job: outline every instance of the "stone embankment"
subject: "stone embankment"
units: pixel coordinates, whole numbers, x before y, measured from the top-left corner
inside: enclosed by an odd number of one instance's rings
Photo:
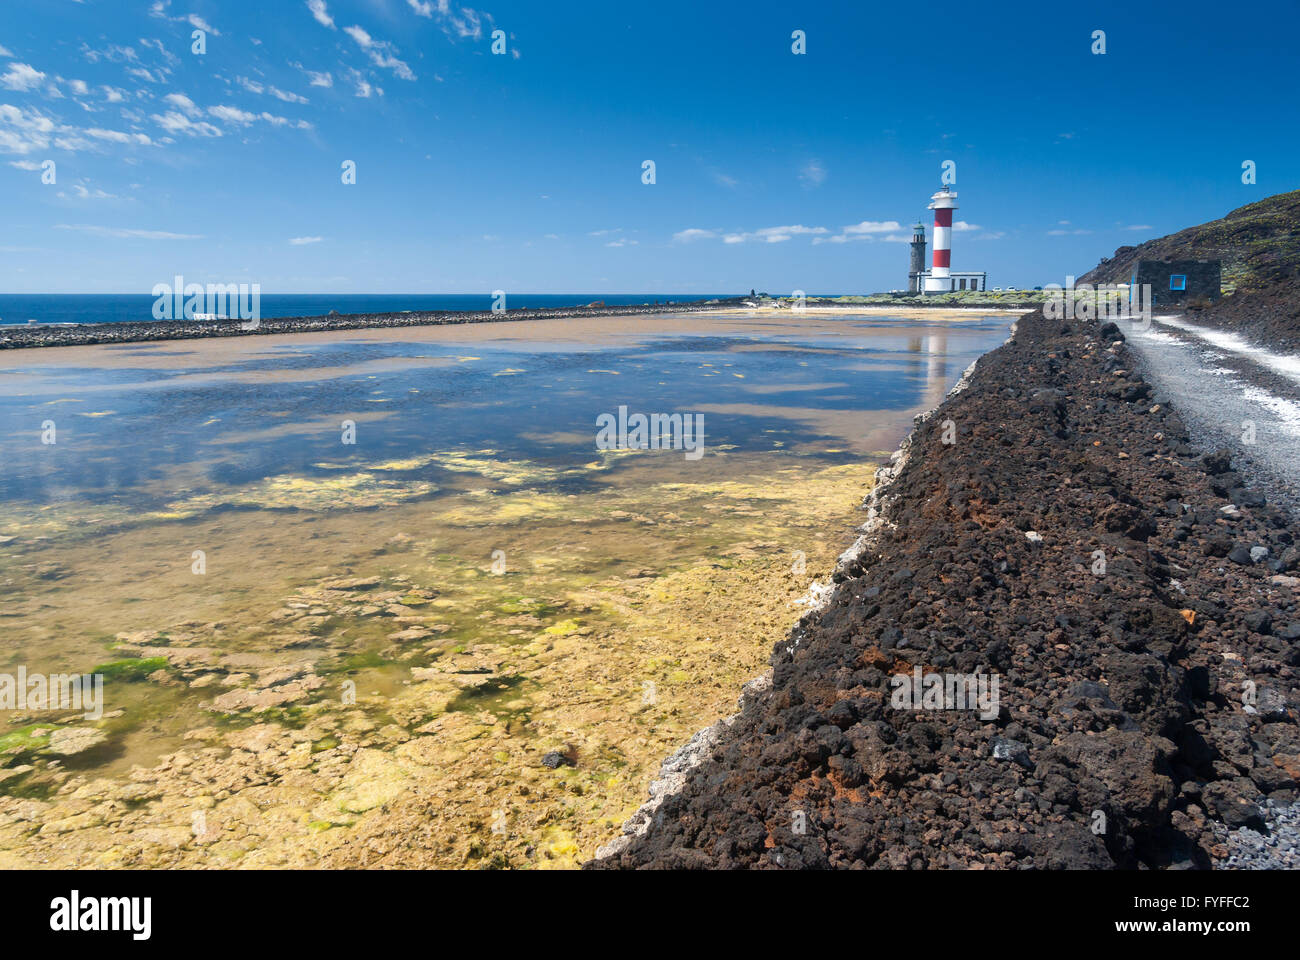
[[[1195,449],[1176,410],[1134,371],[1133,359],[1114,324],[1048,320],[1040,313],[1022,317],[1010,342],[982,358],[944,405],[921,419],[872,496],[864,535],[842,559],[833,585],[773,651],[771,678],[748,689],[738,714],[698,737],[667,764],[648,804],[590,866],[612,868],[1104,868],[1229,866],[1247,859],[1242,842],[1281,820],[1300,786],[1300,732],[1296,724],[1300,626],[1295,594],[1300,557],[1289,518],[1248,485],[1224,453]],[[950,709],[952,701],[899,702],[895,677],[920,673],[997,680],[995,709]]]

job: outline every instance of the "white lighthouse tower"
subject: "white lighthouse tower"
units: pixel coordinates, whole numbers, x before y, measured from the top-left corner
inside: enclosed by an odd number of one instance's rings
[[[924,288],[925,292],[950,292],[953,288],[952,279],[950,275],[951,259],[951,241],[953,217],[953,210],[957,209],[957,193],[946,185],[933,194],[928,208],[935,211],[933,230],[933,251],[932,268],[925,280]]]

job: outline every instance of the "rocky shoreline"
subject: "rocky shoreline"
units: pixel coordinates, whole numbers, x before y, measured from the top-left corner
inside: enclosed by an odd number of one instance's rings
[[[136,343],[141,342],[367,329],[404,328],[421,326],[512,321],[695,312],[742,306],[741,299],[621,306],[595,306],[548,309],[518,309],[497,313],[490,311],[455,311],[361,314],[261,319],[255,329],[244,329],[239,320],[172,320],[59,325],[0,326],[0,350],[79,345]]]
[[[985,356],[937,411],[923,418],[873,490],[864,535],[844,556],[823,605],[809,612],[773,652],[770,684],[743,697],[739,714],[699,735],[666,766],[646,806],[590,867],[1106,868],[1238,866],[1241,830],[1262,831],[1296,800],[1300,763],[1296,718],[1300,623],[1294,596],[1300,559],[1287,517],[1244,483],[1224,454],[1195,450],[1177,413],[1138,376],[1118,328],[1079,321],[1052,321],[1037,313],[1020,319],[1009,343]],[[919,668],[927,672],[997,676],[1002,691],[995,719],[969,710],[902,710],[891,703],[891,677]]]
[[[745,710],[747,698],[758,699],[770,690],[773,674],[770,668],[744,685],[737,701],[737,712],[699,731],[685,744],[664,761],[657,777],[648,787],[649,799],[626,820],[618,837],[596,850],[595,861],[603,860],[627,849],[636,838],[643,837],[653,825],[662,827],[662,819],[655,816],[665,800],[682,790],[686,783],[686,775],[705,761],[714,747]],[[890,457],[890,463],[878,469],[871,489],[863,502],[868,518],[861,528],[861,536],[838,558],[833,579],[842,579],[845,568],[859,562],[877,542],[879,529],[888,522],[883,515],[886,489],[897,478],[906,461],[913,434],[909,433]],[[808,606],[810,614],[818,612],[829,603],[834,591],[832,585],[813,581],[802,603]],[[977,360],[968,367],[946,396],[951,397],[966,388],[977,365]],[[914,423],[919,424],[930,418],[940,407],[935,407],[917,416]],[[1013,323],[1010,339],[1014,339],[1016,327]]]

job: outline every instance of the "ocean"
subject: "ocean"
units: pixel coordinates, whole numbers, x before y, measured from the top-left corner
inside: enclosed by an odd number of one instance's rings
[[[471,311],[490,310],[493,304],[492,294],[261,294],[261,318],[271,318],[326,315],[333,310],[341,314],[467,310]],[[55,323],[97,323],[153,320],[154,296],[136,294],[0,294],[0,324]],[[537,309],[579,306],[598,301],[615,306],[673,301],[680,302],[736,295],[699,293],[681,294],[507,294],[506,309]]]

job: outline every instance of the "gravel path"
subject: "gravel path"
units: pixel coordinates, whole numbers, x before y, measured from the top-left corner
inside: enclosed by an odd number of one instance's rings
[[[1157,389],[1157,399],[1174,401],[1195,441],[1207,449],[1230,448],[1234,465],[1251,483],[1294,518],[1300,517],[1300,491],[1295,478],[1300,477],[1300,356],[1271,352],[1248,343],[1236,334],[1194,324],[1176,316],[1159,318],[1149,325],[1121,323],[1130,345],[1141,356],[1141,370]],[[1300,804],[1280,805],[1262,798],[1259,806],[1266,829],[1262,833],[1245,826],[1234,830],[1219,822],[1216,829],[1229,854],[1215,865],[1227,869],[1300,869]],[[1254,443],[1249,442],[1248,424],[1254,424]]]
[[[1260,805],[1267,831],[1262,833],[1247,827],[1229,831],[1224,824],[1216,824],[1216,831],[1222,838],[1228,849],[1228,856],[1216,866],[1222,869],[1257,870],[1300,869],[1300,804],[1277,804],[1266,798]]]
[[[1121,321],[1119,325],[1142,360],[1141,371],[1156,389],[1155,400],[1173,400],[1195,442],[1206,449],[1230,448],[1234,466],[1271,500],[1295,518],[1300,518],[1300,375],[1300,358],[1254,348],[1236,335],[1191,324],[1178,317],[1157,317],[1148,327]]]

